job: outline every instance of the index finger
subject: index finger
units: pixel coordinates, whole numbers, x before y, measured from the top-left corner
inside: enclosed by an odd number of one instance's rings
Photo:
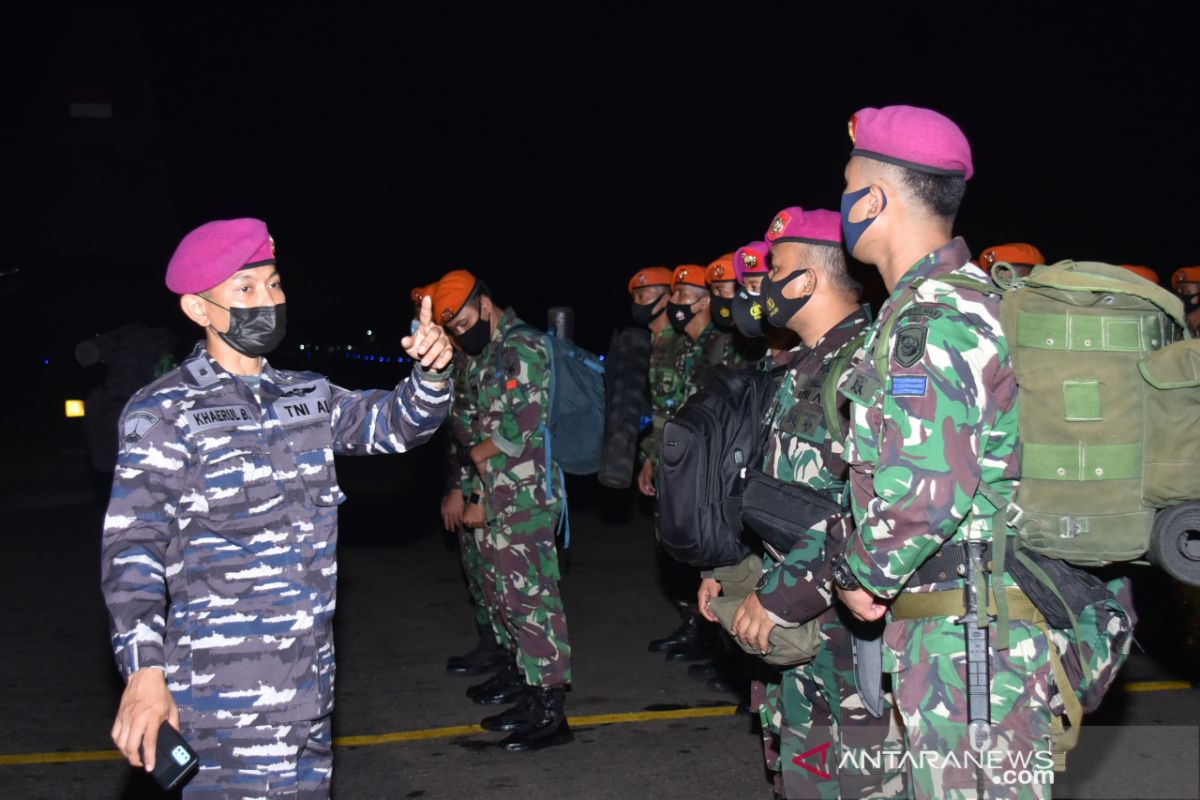
[[[432,323],[432,301],[430,296],[426,295],[422,300],[421,306],[418,317],[419,324],[423,327]]]

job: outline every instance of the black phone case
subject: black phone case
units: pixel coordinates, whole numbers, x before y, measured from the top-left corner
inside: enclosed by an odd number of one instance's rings
[[[159,729],[156,750],[156,763],[152,775],[164,790],[170,791],[184,784],[198,770],[199,764],[198,756],[184,738],[168,723],[164,721]]]

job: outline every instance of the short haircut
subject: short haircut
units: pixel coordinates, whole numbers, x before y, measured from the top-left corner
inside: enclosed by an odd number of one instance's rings
[[[966,180],[963,176],[938,175],[901,166],[889,164],[888,169],[896,180],[908,191],[909,195],[934,216],[950,222],[955,219],[966,191]]]
[[[837,245],[822,245],[810,244],[809,246],[816,259],[820,262],[823,273],[832,286],[856,302],[860,299],[862,291],[862,284],[850,274],[844,247]]]

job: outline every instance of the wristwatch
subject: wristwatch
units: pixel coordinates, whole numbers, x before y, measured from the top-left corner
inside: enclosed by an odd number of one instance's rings
[[[854,591],[862,588],[861,582],[856,578],[851,570],[844,554],[838,554],[830,561],[833,582],[841,589],[847,591]]]

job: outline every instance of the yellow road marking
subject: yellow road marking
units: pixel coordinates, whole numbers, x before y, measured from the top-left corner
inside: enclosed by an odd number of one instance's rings
[[[736,706],[707,707],[569,717],[569,722],[578,727],[597,726],[686,719],[697,719],[730,716],[736,713]],[[448,738],[486,732],[478,725],[463,725],[370,735],[335,737],[334,746],[346,747],[365,746]],[[124,758],[117,750],[83,751],[0,755],[0,766],[110,761]],[[1193,685],[1186,681],[1140,681],[1122,684],[1122,691],[1136,693],[1193,689]]]
[[[569,717],[570,724],[581,727],[685,719],[697,719],[733,715],[736,711],[736,706],[707,707]],[[371,735],[335,737],[334,744],[341,747],[364,746],[455,737],[485,732],[479,725],[464,725]],[[124,757],[116,750],[66,752],[0,755],[0,766],[120,760]]]
[[[1181,690],[1191,689],[1193,686],[1190,682],[1184,681],[1139,681],[1137,682],[1130,682],[1122,685],[1123,690],[1127,692],[1147,692]]]

